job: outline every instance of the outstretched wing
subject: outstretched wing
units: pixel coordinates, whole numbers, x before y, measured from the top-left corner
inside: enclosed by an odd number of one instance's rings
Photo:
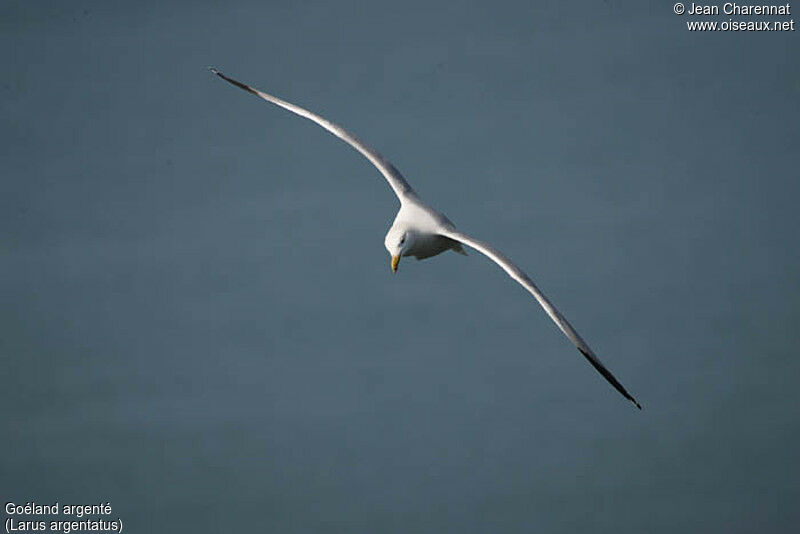
[[[637,408],[641,409],[641,405],[630,395],[624,387],[603,364],[586,343],[570,324],[560,313],[527,275],[510,260],[501,253],[489,245],[464,234],[453,230],[442,230],[441,234],[449,238],[464,244],[482,253],[494,261],[510,276],[530,292],[560,329],[575,345],[597,371],[621,393],[624,397],[632,402]]]
[[[209,67],[211,72],[233,85],[316,123],[354,148],[369,160],[383,175],[401,202],[407,197],[416,197],[414,191],[397,169],[378,152],[341,127],[310,111],[271,95],[258,90],[225,75],[214,68]]]

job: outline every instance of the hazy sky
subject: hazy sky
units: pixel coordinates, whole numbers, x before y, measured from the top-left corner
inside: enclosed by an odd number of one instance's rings
[[[800,521],[800,387],[800,245],[799,241],[800,33],[689,32],[670,2],[365,2],[304,0],[273,2],[3,2],[0,6],[1,118],[0,259],[0,417],[0,495],[8,502],[110,503],[130,532],[422,533],[515,532],[792,532]],[[398,207],[389,187],[365,159],[321,129],[235,89],[209,74],[207,64],[342,123],[389,157],[424,198],[447,214],[461,230],[493,243],[528,271],[645,409],[636,411],[592,369],[524,290],[478,253],[404,262],[393,276],[382,239]]]

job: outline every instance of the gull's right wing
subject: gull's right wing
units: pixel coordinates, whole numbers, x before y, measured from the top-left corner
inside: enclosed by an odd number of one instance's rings
[[[568,337],[594,368],[621,394],[641,410],[641,405],[630,395],[624,387],[604,365],[566,319],[559,312],[528,276],[525,272],[516,266],[513,262],[491,246],[455,230],[441,229],[440,234],[466,245],[484,254],[496,263],[512,278],[522,285],[538,302],[563,333]]]
[[[211,72],[233,85],[316,123],[354,148],[369,160],[383,175],[402,203],[406,197],[416,198],[414,191],[397,169],[378,152],[341,127],[316,114],[296,105],[256,89],[229,77],[220,72],[216,68],[209,67]]]

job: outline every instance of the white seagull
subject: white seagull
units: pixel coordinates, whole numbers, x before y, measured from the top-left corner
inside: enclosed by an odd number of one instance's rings
[[[490,245],[458,231],[449,219],[423,202],[396,168],[378,152],[341,127],[316,114],[289,102],[258,90],[225,75],[214,68],[209,67],[210,71],[224,80],[252,94],[314,122],[354,148],[370,161],[386,179],[400,201],[400,208],[392,225],[386,235],[384,244],[391,257],[391,270],[396,273],[401,257],[412,256],[421,259],[428,258],[449,250],[466,255],[461,245],[466,245],[485,255],[496,263],[512,278],[524,287],[538,302],[549,316],[585,357],[593,367],[615,387],[618,392],[641,410],[641,406],[603,364],[588,345],[527,275],[509,259]]]

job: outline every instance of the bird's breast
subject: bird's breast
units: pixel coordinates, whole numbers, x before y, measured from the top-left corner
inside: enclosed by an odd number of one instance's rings
[[[408,253],[409,256],[413,256],[420,260],[437,255],[451,248],[451,240],[440,235],[430,234],[423,234],[417,236],[416,240],[412,249]]]

